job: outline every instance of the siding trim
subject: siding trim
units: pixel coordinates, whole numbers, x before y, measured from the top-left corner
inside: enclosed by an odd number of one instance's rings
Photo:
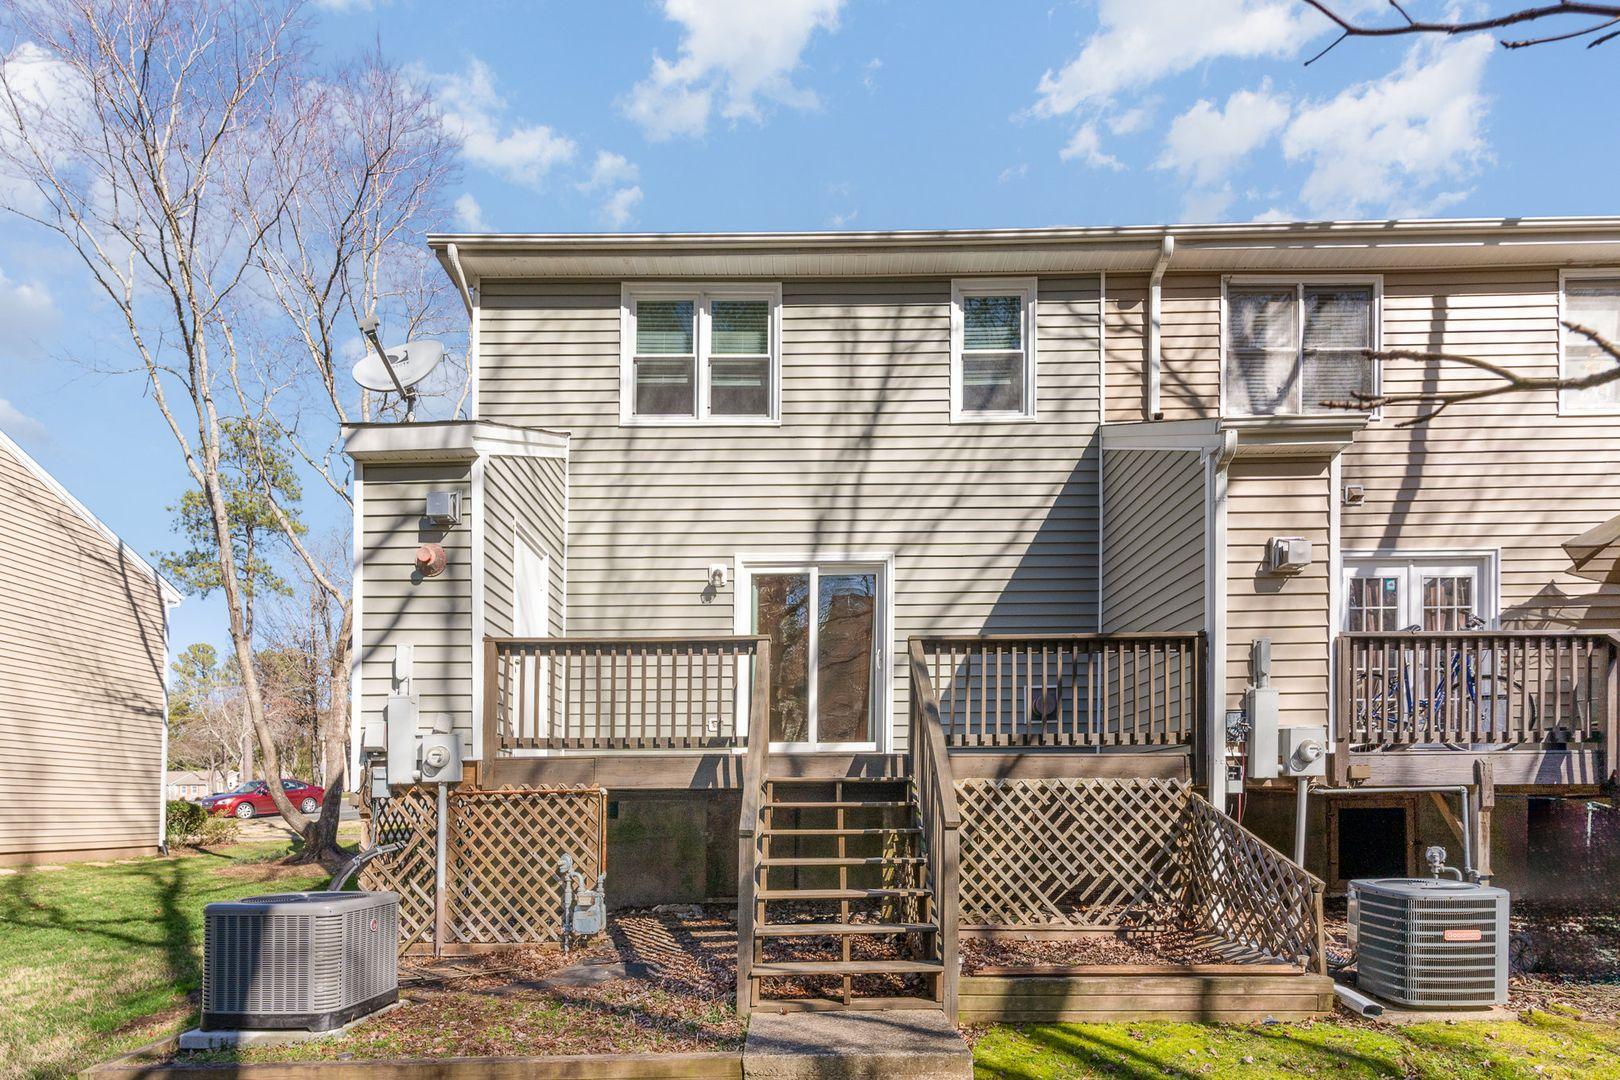
[[[1229,467],[1236,454],[1236,434],[1228,431],[1217,449],[1206,452],[1208,494],[1206,500],[1207,542],[1205,563],[1206,577],[1205,615],[1206,619],[1206,754],[1207,760],[1206,795],[1214,806],[1224,809],[1227,805],[1225,770],[1225,718],[1227,650],[1228,501]],[[1213,714],[1217,709],[1221,712],[1218,720]]]
[[[1039,277],[1009,277],[953,278],[950,284],[950,331],[949,352],[950,374],[950,420],[951,424],[1006,423],[1024,423],[1038,421],[1038,312],[1040,300]],[[962,304],[965,295],[977,295],[986,292],[1016,293],[1020,295],[1025,326],[1024,357],[1024,410],[1020,412],[966,412],[961,407],[963,381],[962,368],[965,334]]]
[[[363,641],[365,523],[364,519],[365,507],[364,462],[354,461],[354,485],[352,535],[352,561],[351,578],[353,593],[351,624],[350,661],[350,747],[349,790],[359,793],[363,781],[361,777],[363,721]]]
[[[470,710],[472,757],[483,763],[483,731],[484,650],[480,647],[485,630],[487,514],[485,507],[487,454],[481,453],[472,462],[469,475],[471,566],[471,612],[469,641],[471,682],[470,691]]]

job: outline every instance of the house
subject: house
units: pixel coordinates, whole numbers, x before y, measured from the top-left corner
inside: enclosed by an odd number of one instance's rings
[[[224,791],[235,786],[239,781],[237,771],[223,772],[215,769],[201,772],[190,770],[168,770],[165,781],[167,797],[172,800],[197,801],[207,795]]]
[[[1620,506],[1620,385],[1480,397],[1407,427],[1419,407],[1328,408],[1353,394],[1479,388],[1481,370],[1431,359],[1367,360],[1364,348],[1468,354],[1540,378],[1608,362],[1560,319],[1620,331],[1620,219],[1506,219],[878,233],[433,236],[429,241],[471,317],[472,419],[347,429],[356,475],[356,723],[378,716],[407,680],[424,716],[448,718],[483,786],[601,783],[614,801],[608,832],[618,899],[742,894],[749,919],[796,888],[824,892],[848,924],[849,867],[891,856],[847,851],[845,839],[896,828],[924,834],[926,879],[942,890],[958,869],[939,862],[964,783],[1051,779],[1180,781],[1285,851],[1294,843],[1295,779],[1247,774],[1250,688],[1273,689],[1284,739],[1319,731],[1327,765],[1307,802],[1306,864],[1327,880],[1420,869],[1418,850],[1433,841],[1513,885],[1535,881],[1523,838],[1538,797],[1593,796],[1613,785],[1620,580],[1607,547]],[[885,892],[940,939],[957,932],[940,892]],[[812,809],[837,851],[770,848]],[[857,794],[899,776],[910,784],[910,809],[872,823],[899,802]],[[434,492],[457,497],[459,516],[425,516]],[[727,846],[741,803],[742,855]],[[1002,899],[1040,887],[1008,877]],[[1027,818],[1008,835],[1039,841]]]
[[[12,440],[0,431],[0,561],[8,570],[0,579],[0,733],[9,751],[0,757],[0,864],[21,864],[150,854],[162,846],[167,740],[166,694],[168,610],[180,601],[179,593]]]

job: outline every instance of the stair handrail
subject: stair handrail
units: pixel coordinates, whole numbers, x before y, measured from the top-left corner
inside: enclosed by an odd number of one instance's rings
[[[942,964],[939,998],[946,1015],[953,1025],[957,1018],[959,965],[958,956],[959,853],[958,836],[961,822],[950,755],[941,720],[938,699],[929,672],[922,639],[912,637],[909,642],[911,701],[909,747],[928,861],[926,865],[938,923],[939,958]]]
[[[754,990],[751,972],[755,950],[754,921],[759,850],[758,835],[770,738],[769,710],[771,683],[770,661],[771,645],[768,636],[755,637],[746,744],[740,781],[741,803],[738,831],[738,899],[737,920],[738,956],[736,986],[738,1014],[746,1017],[753,1002]]]

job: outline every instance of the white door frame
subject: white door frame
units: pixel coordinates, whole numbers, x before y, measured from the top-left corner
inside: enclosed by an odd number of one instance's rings
[[[550,637],[550,555],[526,537],[522,528],[514,525],[512,553],[512,629],[514,637]],[[535,718],[537,738],[545,738],[550,734],[549,694],[538,694],[538,714]],[[539,687],[550,686],[551,659],[537,656],[535,674]],[[520,623],[520,612],[528,618]]]
[[[734,557],[734,629],[737,634],[752,635],[752,588],[754,574],[812,572],[812,586],[818,574],[832,570],[868,571],[877,573],[874,645],[874,691],[878,696],[872,717],[874,739],[863,743],[771,743],[772,752],[812,753],[819,752],[886,752],[893,740],[893,684],[895,559],[892,552],[853,552],[820,553],[788,552],[738,552]],[[737,683],[740,703],[751,700],[747,663],[740,659]],[[816,688],[813,670],[808,687],[811,721],[815,722]],[[739,709],[738,730],[746,733],[748,717],[746,709]],[[811,604],[818,602],[815,590],[811,591]]]

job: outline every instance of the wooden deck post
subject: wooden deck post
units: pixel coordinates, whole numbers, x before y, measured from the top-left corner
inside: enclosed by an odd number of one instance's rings
[[[1353,717],[1352,679],[1349,666],[1351,641],[1341,635],[1334,641],[1334,658],[1330,672],[1332,693],[1334,697],[1334,744],[1330,767],[1331,786],[1342,788],[1349,785],[1350,735]]]
[[[1489,879],[1492,875],[1491,847],[1492,833],[1491,825],[1495,799],[1495,788],[1492,763],[1486,760],[1478,760],[1474,763],[1477,789],[1477,805],[1478,833],[1475,839],[1475,868],[1482,878]]]
[[[1604,769],[1603,784],[1612,791],[1615,784],[1620,783],[1620,635],[1609,635],[1605,693],[1605,712],[1603,735]]]

